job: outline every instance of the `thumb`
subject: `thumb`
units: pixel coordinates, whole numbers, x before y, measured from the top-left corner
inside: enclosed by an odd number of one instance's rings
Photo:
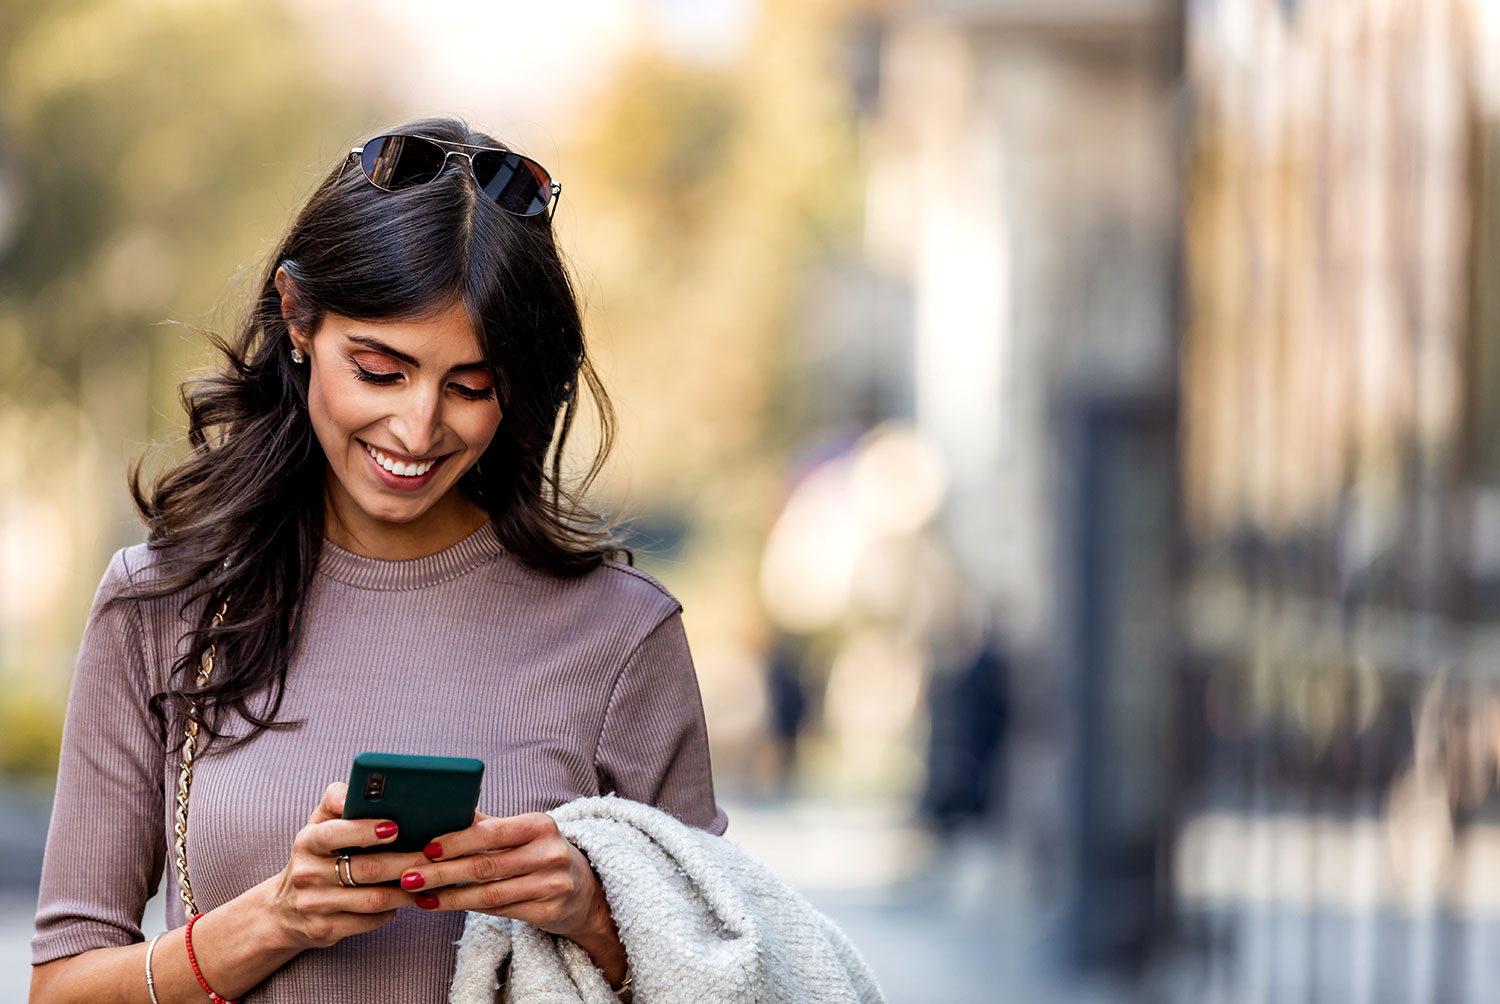
[[[320,803],[310,816],[308,822],[314,824],[342,817],[347,791],[347,782],[336,781],[330,783],[325,789]]]

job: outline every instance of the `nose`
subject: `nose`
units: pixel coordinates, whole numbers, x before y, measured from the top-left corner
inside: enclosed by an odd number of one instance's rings
[[[411,456],[425,457],[440,443],[442,430],[441,395],[437,388],[429,388],[418,384],[413,386],[407,394],[403,395],[401,405],[391,417],[391,427],[402,449]]]

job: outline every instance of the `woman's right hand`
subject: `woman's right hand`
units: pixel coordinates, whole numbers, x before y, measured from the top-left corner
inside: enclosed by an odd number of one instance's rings
[[[400,906],[415,906],[415,896],[396,885],[339,886],[335,865],[339,848],[388,844],[395,836],[394,827],[381,827],[382,820],[342,820],[346,784],[331,783],[307,823],[296,835],[286,869],[204,914],[193,929],[194,948],[206,980],[226,998],[239,998],[306,948],[330,946],[351,935],[373,930],[392,920]],[[140,979],[148,948],[140,942],[129,945],[96,948],[33,967],[30,1001],[51,1004],[119,999],[122,985]],[[162,1001],[205,1000],[187,954],[182,927],[156,945],[152,958],[156,996]],[[409,868],[431,863],[420,853],[375,852],[351,856],[352,878],[361,883],[392,881]],[[144,999],[140,988],[131,999]]]
[[[371,819],[345,820],[342,816],[348,784],[334,781],[325,789],[321,802],[295,837],[287,867],[269,888],[273,911],[292,948],[300,949],[331,946],[344,938],[379,928],[394,918],[398,908],[415,904],[414,895],[396,886],[374,885],[340,886],[336,869],[339,848],[388,844],[398,835],[394,822]],[[372,881],[360,876],[362,858],[392,859],[393,854],[351,856],[356,881]],[[426,860],[416,854],[414,860]]]

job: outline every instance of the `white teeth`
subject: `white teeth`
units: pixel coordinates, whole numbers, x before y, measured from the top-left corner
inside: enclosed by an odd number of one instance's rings
[[[410,464],[394,460],[368,444],[364,444],[371,456],[383,467],[388,471],[399,476],[413,477],[423,475],[432,468],[436,460]]]

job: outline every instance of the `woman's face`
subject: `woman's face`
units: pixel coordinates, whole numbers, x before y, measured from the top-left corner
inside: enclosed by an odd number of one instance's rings
[[[475,333],[461,304],[456,302],[424,321],[370,322],[329,313],[313,337],[294,327],[290,336],[309,366],[308,404],[311,422],[329,464],[329,499],[339,520],[365,552],[392,551],[386,542],[460,536],[474,529],[475,507],[455,489],[460,478],[481,457],[495,435],[502,417],[494,384]],[[430,547],[454,541],[434,540]]]

